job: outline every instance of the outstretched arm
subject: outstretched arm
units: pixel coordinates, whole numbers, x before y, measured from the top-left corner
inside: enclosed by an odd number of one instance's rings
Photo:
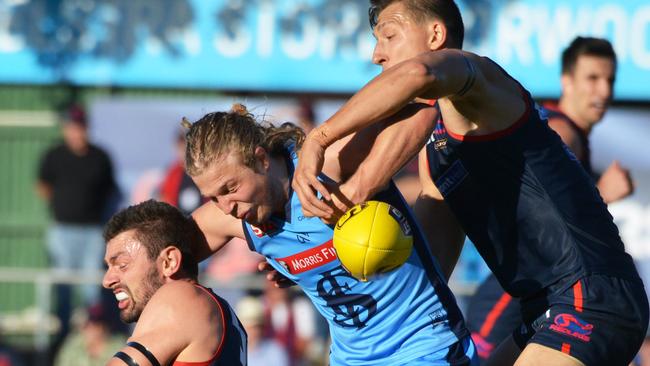
[[[357,165],[353,171],[344,173],[344,182],[339,188],[341,196],[345,197],[349,200],[348,205],[343,209],[348,210],[352,205],[366,201],[385,188],[394,175],[422,148],[432,132],[439,114],[436,108],[421,104],[409,104],[401,111],[378,124],[380,128],[375,141],[367,157]],[[334,202],[337,198],[335,194]]]
[[[332,212],[324,202],[319,202],[315,195],[315,190],[319,191],[327,201],[332,199],[325,186],[316,179],[323,167],[326,148],[342,137],[388,118],[399,111],[416,98],[436,99],[457,94],[469,89],[476,79],[476,69],[460,50],[444,50],[433,53],[429,52],[401,63],[385,71],[370,82],[356,94],[331,118],[308,135],[301,149],[299,163],[294,176],[294,188],[299,195],[301,202],[310,212],[319,216],[328,215]],[[389,161],[405,147],[395,144],[394,151],[383,158]],[[417,141],[424,141],[429,135],[424,133],[416,137]]]
[[[386,187],[392,176],[398,172],[422,146],[432,131],[435,121],[438,117],[438,110],[426,104],[411,103],[396,114],[347,138],[340,140],[327,149],[322,173],[343,183],[335,187],[329,187],[332,191],[331,200],[327,203],[332,212],[312,212],[303,202],[303,210],[306,215],[318,216],[329,222],[335,222],[339,216],[353,205],[367,200]],[[302,187],[294,180],[294,188],[300,197]]]
[[[244,238],[244,234],[241,220],[225,214],[212,202],[207,202],[192,213],[192,216],[205,236],[207,242],[199,243],[199,247],[193,248],[197,261],[201,261],[218,251],[234,237]]]

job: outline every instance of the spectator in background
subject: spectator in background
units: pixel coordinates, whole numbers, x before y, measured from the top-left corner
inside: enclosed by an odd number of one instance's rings
[[[180,209],[184,214],[188,215],[203,204],[205,201],[202,197],[200,192],[190,177],[185,172],[185,136],[183,132],[179,131],[176,137],[175,146],[175,153],[176,159],[168,169],[160,186],[160,199]]]
[[[320,341],[316,336],[316,318],[312,304],[302,296],[292,296],[289,289],[276,287],[274,282],[266,281],[263,299],[265,324],[264,335],[276,341],[284,347],[289,356],[291,366],[305,365],[311,353],[308,347]]]
[[[83,320],[78,329],[72,332],[66,339],[59,354],[56,358],[55,366],[94,366],[104,365],[112,356],[116,349],[121,348],[127,338],[125,335],[115,332],[110,314],[102,305],[97,304],[90,307],[85,312]]]
[[[22,366],[27,364],[23,360],[17,352],[9,346],[5,344],[4,340],[2,338],[2,329],[0,329],[0,366]]]
[[[265,322],[264,313],[264,308],[259,298],[248,296],[241,299],[236,306],[236,312],[248,336],[248,366],[265,366],[271,363],[276,366],[288,366],[289,362],[288,355],[283,346],[273,339],[269,338],[264,335]]]
[[[313,102],[307,98],[303,98],[298,101],[298,117],[297,122],[298,126],[302,128],[305,134],[309,133],[312,129],[316,127],[317,123],[315,119],[315,115],[313,107]]]
[[[612,163],[600,177],[592,170],[590,158],[589,136],[594,126],[601,121],[612,101],[617,61],[615,52],[610,42],[604,39],[584,37],[576,37],[562,54],[561,97],[557,105],[549,103],[545,104],[545,108],[548,113],[549,126],[558,133],[563,141],[571,150],[588,174],[597,181],[597,186],[604,201],[608,204],[629,196],[633,191],[633,185],[628,171],[617,162]],[[470,301],[467,314],[468,326],[472,333],[480,357],[485,360],[494,348],[514,330],[521,322],[519,301],[513,299],[505,293],[494,276],[490,275],[481,285]]]
[[[89,142],[87,118],[83,109],[76,105],[72,105],[61,114],[62,143],[53,147],[43,155],[38,173],[37,192],[49,204],[53,220],[46,235],[46,244],[52,269],[81,270],[91,275],[101,271],[101,261],[104,249],[102,234],[103,219],[108,216],[110,198],[116,198],[117,189],[114,179],[112,163],[107,153]],[[57,312],[62,325],[59,341],[63,340],[69,329],[69,322],[71,311],[71,287],[66,285],[60,285],[57,290]],[[87,307],[99,301],[100,287],[93,284],[83,286],[83,301]]]

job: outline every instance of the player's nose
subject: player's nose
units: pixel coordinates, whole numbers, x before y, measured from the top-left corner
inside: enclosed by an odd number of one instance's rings
[[[111,289],[115,284],[119,282],[119,279],[114,270],[110,268],[108,268],[105,273],[102,280],[102,286],[107,289]]]
[[[235,216],[237,215],[235,201],[225,197],[224,197],[220,199],[219,199],[218,203],[219,207],[224,214]]]
[[[382,65],[387,62],[387,56],[382,47],[381,47],[378,42],[374,49],[372,57],[372,62],[377,65]]]

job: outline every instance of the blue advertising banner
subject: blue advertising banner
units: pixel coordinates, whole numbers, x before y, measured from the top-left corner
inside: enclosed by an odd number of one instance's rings
[[[381,71],[370,60],[374,43],[367,20],[368,0],[157,0],[76,1],[72,0],[0,0],[0,83],[50,83],[64,80],[75,84],[196,88],[212,88],[224,90],[343,92],[353,92]],[[616,92],[619,99],[648,101],[650,80],[650,3],[644,0],[574,0],[461,0],[460,4],[467,28],[466,48],[493,58],[538,96],[557,97],[559,92],[559,61],[561,50],[577,35],[605,36],[614,43],[620,62]]]

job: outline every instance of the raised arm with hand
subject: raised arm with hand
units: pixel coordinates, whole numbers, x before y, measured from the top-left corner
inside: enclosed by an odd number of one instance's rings
[[[357,93],[338,111],[330,119],[310,133],[301,147],[299,164],[294,175],[293,188],[297,192],[307,214],[325,217],[333,213],[331,207],[317,198],[316,192],[320,192],[326,202],[332,199],[329,190],[316,177],[322,171],[326,148],[339,139],[373,124],[384,121],[399,111],[416,98],[436,99],[440,97],[446,97],[469,89],[475,81],[476,69],[461,50],[444,50],[434,54],[429,52],[398,64],[386,70],[370,82]],[[415,155],[421,146],[419,141],[412,146],[400,145],[405,141],[388,132],[378,139],[378,144],[385,144],[391,148],[386,150],[387,154],[382,156],[383,161],[394,161],[403,163]],[[432,129],[435,121],[431,118],[429,122]],[[428,133],[417,137],[426,139]],[[414,128],[405,124],[404,128]],[[412,155],[404,154],[408,150]]]

